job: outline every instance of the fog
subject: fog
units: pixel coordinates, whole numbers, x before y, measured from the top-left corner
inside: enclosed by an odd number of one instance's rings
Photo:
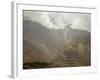
[[[48,28],[53,29],[63,29],[66,25],[71,24],[73,25],[71,26],[73,29],[86,30],[90,32],[91,24],[91,14],[81,13],[69,13],[65,12],[67,13],[57,12],[47,12],[33,11],[25,11],[23,12],[24,20],[30,20],[36,22],[38,22]]]

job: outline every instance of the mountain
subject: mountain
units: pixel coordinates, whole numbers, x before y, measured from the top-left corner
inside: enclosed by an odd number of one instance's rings
[[[67,35],[65,35],[65,41],[63,42],[65,42],[64,47],[64,53],[66,57],[66,61],[69,62],[75,62],[76,64],[76,62],[81,65],[84,66],[84,65],[87,66],[91,65],[91,51],[90,53],[91,49],[91,42],[90,38],[91,40],[90,32],[89,32],[85,30],[79,30],[73,29],[72,30],[71,25],[69,25],[65,27],[65,34],[67,33]]]
[[[29,63],[33,64],[34,61],[35,63],[36,65],[34,66],[37,66],[37,64],[40,66],[41,63],[37,63],[35,62],[41,62],[46,65],[47,63],[48,65],[48,67],[55,67],[78,66],[86,66],[90,65],[90,32],[89,32],[85,30],[81,30],[73,29],[72,30],[71,25],[67,25],[64,29],[50,29],[44,26],[37,22],[33,22],[29,20],[24,20],[23,23],[23,62],[25,63]],[[49,63],[51,64],[48,64]]]
[[[24,36],[24,46],[23,47],[24,47],[24,60],[25,62],[30,61],[31,62],[31,61],[36,61],[36,59],[38,60],[42,60],[39,57],[43,58],[44,59],[44,61],[46,61],[49,62],[55,59],[56,56],[57,57],[58,55],[63,58],[64,56],[63,54],[60,53],[62,52],[62,48],[61,48],[61,45],[60,45],[61,43],[58,42],[62,42],[60,41],[61,39],[59,41],[58,36],[61,37],[58,35],[55,30],[50,30],[42,25],[40,23],[34,22],[28,20],[24,21],[24,23],[23,23],[24,25],[23,25],[24,27],[23,27],[23,30],[24,30],[23,32],[24,32],[24,35],[23,36]],[[30,47],[32,51],[35,51],[34,48],[32,48],[33,45],[34,47],[39,47],[37,48],[38,50],[37,50],[36,52],[28,52],[28,48],[30,46]],[[44,56],[43,54],[45,54],[46,58],[47,58],[47,60],[45,60],[45,58],[43,58]],[[45,49],[45,51],[43,52],[40,49],[42,49],[42,50]],[[34,58],[32,56],[36,57],[36,59]],[[28,56],[30,59],[27,59]],[[53,31],[54,33],[51,32]],[[46,54],[44,52],[46,52]],[[29,56],[29,54],[31,55]],[[37,58],[36,56],[38,56]],[[32,57],[32,59],[30,57]],[[39,51],[41,51],[39,52]],[[54,55],[52,56],[52,55]],[[56,33],[56,34],[55,33]],[[55,34],[55,35],[54,34]],[[38,51],[38,52],[37,51]],[[51,56],[51,57],[50,56]],[[39,59],[38,58],[39,58]],[[31,60],[30,60],[31,59]]]

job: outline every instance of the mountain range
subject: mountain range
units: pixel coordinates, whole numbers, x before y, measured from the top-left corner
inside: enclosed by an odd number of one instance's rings
[[[89,32],[85,30],[81,30],[73,29],[71,27],[72,24],[66,25],[64,29],[50,29],[37,22],[35,22],[28,20],[24,20],[23,23],[23,64],[27,63],[42,62],[49,63],[51,64],[47,66],[50,67],[59,67],[76,66],[89,66],[91,63],[91,55],[90,48],[91,44],[90,39],[91,39],[90,32]],[[24,65],[24,68],[26,68],[26,65]],[[29,66],[28,68],[30,68]],[[42,68],[41,66],[40,68]]]

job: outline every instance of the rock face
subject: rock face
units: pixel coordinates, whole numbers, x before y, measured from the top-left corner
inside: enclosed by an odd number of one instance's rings
[[[91,64],[90,57],[91,56],[90,51],[90,32],[83,30],[75,30],[71,28],[71,25],[66,25],[68,26],[63,29],[49,29],[45,27],[39,23],[30,21],[29,20],[25,20],[24,22],[23,20],[23,61],[24,69],[29,68],[27,69],[34,68],[43,68],[47,67],[48,68],[53,67],[57,67],[80,66],[89,66]]]

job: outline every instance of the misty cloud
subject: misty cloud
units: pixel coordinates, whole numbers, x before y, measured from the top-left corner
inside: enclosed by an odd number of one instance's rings
[[[89,14],[84,14],[80,13],[82,14],[78,13],[62,13],[58,12],[60,13],[54,12],[47,12],[33,11],[24,11],[23,16],[24,14],[24,20],[31,20],[32,21],[41,23],[43,25],[48,28],[61,29],[63,29],[66,25],[71,24],[73,25],[71,27],[74,29],[86,30],[90,31],[91,21],[91,15]]]

